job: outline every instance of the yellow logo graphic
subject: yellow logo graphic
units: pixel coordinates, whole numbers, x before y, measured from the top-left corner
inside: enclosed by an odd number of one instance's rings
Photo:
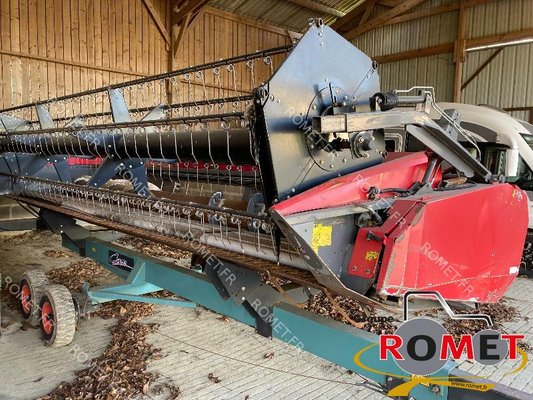
[[[365,256],[365,260],[368,261],[374,261],[378,259],[379,255],[380,254],[376,251],[367,251],[366,255]]]
[[[386,395],[392,397],[399,396],[397,397],[409,396],[410,391],[417,385],[429,386],[430,384],[443,386],[454,387],[470,390],[485,392],[493,388],[495,384],[471,382],[463,382],[461,377],[438,376],[402,375],[392,373],[384,371],[377,370],[362,363],[361,357],[364,353],[373,348],[379,345],[375,343],[360,350],[354,357],[354,363],[360,368],[373,373],[385,376],[389,376],[400,379],[405,380],[406,382],[390,390]],[[522,360],[519,366],[515,369],[504,375],[511,375],[519,372],[527,366],[528,358],[527,353],[518,347],[517,351],[520,355]],[[468,378],[474,381],[478,380],[485,381],[488,377],[476,376],[472,376]]]

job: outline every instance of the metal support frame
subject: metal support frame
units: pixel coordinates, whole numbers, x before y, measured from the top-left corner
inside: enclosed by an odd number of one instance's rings
[[[50,210],[44,209],[40,209],[39,214],[39,220],[37,224],[38,227],[50,229],[53,233],[63,233],[66,228],[68,227],[72,228],[76,226],[76,221],[72,218],[63,214],[58,213]]]
[[[122,284],[95,288],[85,287],[85,293],[95,304],[120,299],[191,308],[197,304],[253,327],[261,334],[261,324],[269,324],[271,336],[357,373],[377,383],[387,391],[405,383],[405,374],[392,359],[380,360],[378,354],[378,336],[299,308],[284,301],[284,297],[272,288],[261,282],[259,274],[223,261],[213,264],[204,262],[204,272],[160,260],[111,243],[97,237],[113,240],[106,232],[93,233],[79,226],[70,226],[62,232],[63,244],[72,250],[76,249],[126,281]],[[519,400],[530,398],[523,392],[497,384],[494,389],[481,394],[437,385],[415,385],[409,393],[409,399],[424,400],[454,400],[483,398],[488,399]],[[468,374],[456,367],[455,363],[449,361],[435,376],[461,377],[464,382],[471,381]],[[165,289],[186,300],[163,299],[141,295]],[[364,369],[354,363],[354,356],[362,350],[368,348],[360,358],[364,365],[383,374]],[[225,277],[229,274],[235,275],[232,285]],[[305,296],[306,291],[301,289],[289,293],[300,293]]]
[[[102,286],[91,288],[87,285],[83,285],[83,293],[95,304],[100,304],[115,300],[124,300],[163,305],[168,305],[189,308],[196,308],[196,303],[188,301],[173,299],[153,297],[154,296],[142,296],[147,294],[163,290],[163,289],[146,281],[146,263],[140,260],[133,268],[126,278],[126,283],[115,285]]]
[[[255,319],[255,325],[258,333],[266,337],[272,336],[272,322],[271,318],[274,305],[282,302],[285,300],[282,294],[270,286],[264,283],[261,276],[258,272],[247,269],[225,261],[222,263],[215,261],[215,263],[206,262],[203,268],[206,274],[218,291],[222,298],[226,299],[233,299],[234,302],[243,306]],[[285,294],[291,298],[293,302],[302,302],[307,300],[310,292],[307,288],[298,287],[287,290]]]
[[[154,288],[167,290],[211,310],[242,322],[257,329],[261,329],[256,316],[250,309],[250,301],[235,302],[234,296],[224,298],[212,282],[210,277],[206,274],[139,254],[131,250],[90,237],[86,241],[86,255],[119,276],[127,279],[131,272],[136,280],[141,273],[140,285],[133,288],[121,287],[120,292],[131,291],[146,292],[151,284]],[[353,356],[362,349],[378,342],[378,336],[320,316],[285,303],[279,298],[276,302],[272,301],[253,307],[254,311],[270,322],[271,328],[271,336],[356,372],[377,382],[385,388],[387,382],[387,376],[369,372],[354,365]],[[395,374],[403,374],[393,360],[379,361],[376,346],[373,350],[366,352],[363,358],[366,365]],[[417,399],[446,399],[447,388],[443,387],[438,396],[427,387],[419,385],[412,390],[412,396]],[[124,299],[124,295],[116,295],[116,286],[93,292],[89,290],[89,297],[106,301],[112,300],[111,296]],[[120,254],[130,265],[143,266],[128,272],[126,267],[120,268],[110,264],[110,254]],[[439,371],[441,375],[448,372],[452,364],[444,371]],[[160,299],[155,299],[157,303],[161,304]]]
[[[100,188],[114,177],[123,173],[128,172],[127,176],[132,184],[135,191],[138,195],[145,196],[149,196],[148,183],[144,161],[140,159],[120,160],[118,159],[106,158],[102,164],[98,168],[91,178],[88,183],[88,187],[95,188]]]

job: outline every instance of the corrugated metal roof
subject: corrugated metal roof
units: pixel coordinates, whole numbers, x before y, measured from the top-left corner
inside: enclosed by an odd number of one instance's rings
[[[319,17],[327,23],[334,21],[335,17],[322,12],[306,8],[286,0],[211,0],[209,5],[220,9],[277,26],[299,32],[304,31],[308,25],[309,19]],[[318,1],[314,0],[314,3],[332,8],[346,14],[365,0],[322,0]]]

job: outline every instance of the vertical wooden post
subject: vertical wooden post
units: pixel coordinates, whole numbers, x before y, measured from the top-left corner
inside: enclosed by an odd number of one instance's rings
[[[461,91],[463,71],[463,67],[466,56],[466,23],[467,17],[466,0],[461,0],[459,9],[458,26],[457,39],[455,43],[454,54],[455,72],[454,83],[453,102],[461,102]]]
[[[178,3],[178,0],[171,0],[167,2],[168,28],[170,39],[170,44],[168,54],[168,63],[167,68],[168,72],[175,70],[177,65],[175,58],[175,47],[177,34],[176,33],[177,26],[175,19],[175,9]],[[167,81],[167,101],[169,105],[173,103],[173,94],[172,85]]]

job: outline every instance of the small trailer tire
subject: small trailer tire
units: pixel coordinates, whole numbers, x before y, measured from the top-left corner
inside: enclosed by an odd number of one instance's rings
[[[23,318],[31,324],[34,325],[39,325],[38,305],[43,292],[49,283],[48,279],[42,270],[35,269],[25,272],[22,276],[19,282],[19,289],[17,297]]]
[[[41,331],[45,344],[52,347],[60,347],[65,346],[71,343],[74,337],[77,322],[77,318],[72,295],[64,285],[53,285],[48,285],[44,291],[39,304],[39,318]]]

